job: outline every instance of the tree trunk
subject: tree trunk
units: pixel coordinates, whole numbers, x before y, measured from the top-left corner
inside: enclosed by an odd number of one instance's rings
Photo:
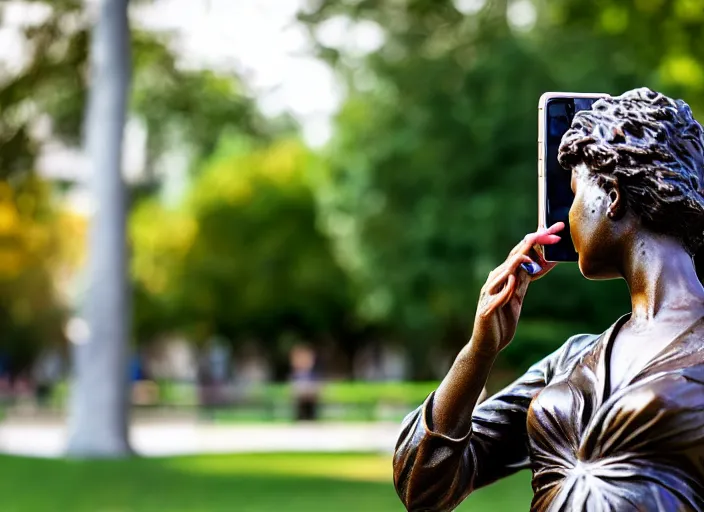
[[[126,191],[122,177],[122,149],[131,71],[128,12],[128,0],[99,0],[99,18],[93,31],[90,51],[91,77],[85,132],[85,144],[89,165],[93,211],[89,239],[88,290],[82,312],[90,330],[86,342],[74,345],[74,378],[70,403],[68,455],[76,457],[122,457],[130,454],[128,435],[128,381],[127,360],[130,325],[125,226],[126,222]]]

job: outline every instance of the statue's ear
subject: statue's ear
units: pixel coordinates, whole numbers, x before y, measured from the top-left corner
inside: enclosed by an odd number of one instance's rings
[[[607,194],[608,199],[607,216],[613,220],[619,220],[626,214],[626,207],[624,195],[617,178],[613,177],[604,178],[603,186]]]

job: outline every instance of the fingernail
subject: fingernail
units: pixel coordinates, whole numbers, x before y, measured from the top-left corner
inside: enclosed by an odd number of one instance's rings
[[[534,275],[538,273],[542,270],[541,266],[534,262],[523,262],[525,263],[521,263],[521,267],[530,275]]]

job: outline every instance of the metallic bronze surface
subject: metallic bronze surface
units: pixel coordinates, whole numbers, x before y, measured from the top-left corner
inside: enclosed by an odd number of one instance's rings
[[[490,274],[480,296],[472,336],[435,392],[405,419],[394,457],[394,483],[408,511],[451,511],[474,490],[527,467],[533,471],[533,511],[704,511],[704,288],[697,277],[692,257],[704,244],[704,138],[687,105],[644,88],[598,101],[591,110],[578,114],[563,140],[559,160],[571,173],[575,200],[570,213],[570,225],[582,273],[589,279],[623,278],[628,284],[633,308],[601,335],[576,335],[509,386],[478,405],[478,399],[497,354],[512,340],[528,284],[549,272],[555,266],[541,259],[532,248],[559,241],[560,224],[527,236],[511,252],[506,261]],[[543,270],[532,276],[520,268],[535,258]]]

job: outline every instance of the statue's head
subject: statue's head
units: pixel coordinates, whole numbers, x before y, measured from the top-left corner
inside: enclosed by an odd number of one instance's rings
[[[563,137],[558,156],[561,165],[572,172],[572,187],[575,193],[575,200],[570,213],[570,229],[578,253],[582,273],[589,278],[609,278],[618,276],[617,266],[623,259],[624,251],[641,241],[643,233],[648,232],[669,243],[676,243],[692,255],[704,246],[704,134],[701,126],[693,117],[689,106],[681,100],[675,100],[645,88],[630,91],[620,96],[601,99],[589,110],[577,113],[568,132]]]

